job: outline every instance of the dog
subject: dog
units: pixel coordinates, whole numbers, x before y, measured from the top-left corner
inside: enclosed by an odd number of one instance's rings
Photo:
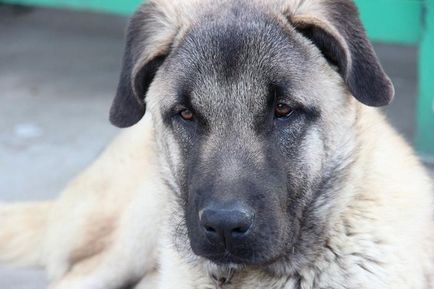
[[[111,122],[124,130],[95,162],[67,186],[59,199],[42,203],[2,205],[0,211],[0,260],[23,266],[43,266],[51,277],[51,289],[118,289],[122,288],[183,289],[339,289],[434,288],[432,183],[412,150],[390,126],[377,107],[389,104],[394,94],[393,85],[383,70],[366,35],[353,2],[349,0],[152,0],[140,7],[130,20],[119,86],[110,113]]]

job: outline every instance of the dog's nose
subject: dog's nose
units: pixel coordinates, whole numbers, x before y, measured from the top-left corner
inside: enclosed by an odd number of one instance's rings
[[[232,207],[230,208],[207,208],[203,210],[200,215],[200,223],[208,239],[211,241],[223,243],[227,249],[230,249],[234,242],[243,240],[249,233],[250,229],[252,226],[254,217],[250,210],[247,209],[240,206]]]

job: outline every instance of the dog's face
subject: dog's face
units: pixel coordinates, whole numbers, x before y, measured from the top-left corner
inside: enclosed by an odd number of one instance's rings
[[[203,20],[187,33],[161,70],[161,82],[167,84],[161,100],[162,88],[149,101],[156,118],[161,119],[160,136],[166,150],[164,154],[176,173],[169,178],[174,178],[182,203],[191,246],[196,254],[220,263],[260,264],[277,258],[291,249],[300,227],[300,219],[308,188],[312,186],[312,175],[318,175],[323,156],[323,137],[317,124],[321,117],[320,94],[342,96],[342,89],[330,88],[321,73],[337,74],[329,69],[325,70],[326,62],[315,53],[309,53],[304,47],[302,39],[297,39],[294,31],[289,31],[264,15],[248,13],[230,14],[220,18]]]
[[[182,229],[176,231],[182,242],[189,242],[192,252],[217,264],[270,265],[280,260],[299,259],[301,255],[315,254],[309,246],[323,237],[328,218],[335,206],[336,191],[332,185],[344,177],[345,168],[351,164],[351,154],[357,144],[353,125],[356,117],[356,101],[351,94],[368,105],[382,105],[390,101],[394,90],[380,67],[359,23],[353,5],[347,2],[335,7],[351,15],[338,15],[342,21],[350,19],[355,28],[328,25],[333,20],[293,14],[283,9],[274,10],[263,5],[246,4],[240,1],[207,9],[201,8],[204,12],[171,34],[169,42],[152,35],[157,27],[150,28],[136,19],[152,15],[153,22],[165,13],[152,11],[158,9],[158,3],[151,4],[135,16],[130,27],[130,35],[120,87],[112,111],[112,121],[119,126],[128,126],[140,119],[144,112],[140,95],[144,94],[156,126],[156,132],[167,183],[177,197]],[[154,36],[160,46],[153,53],[148,40]],[[315,6],[316,14],[322,8],[324,15],[329,7]],[[308,10],[309,6],[296,6],[301,11]],[[349,36],[357,36],[355,43]],[[188,240],[182,239],[187,231]]]

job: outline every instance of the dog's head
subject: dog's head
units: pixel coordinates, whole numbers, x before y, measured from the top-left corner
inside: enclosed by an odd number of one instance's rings
[[[345,169],[351,165],[353,149],[357,146],[354,126],[359,102],[371,106],[384,106],[393,98],[393,86],[383,71],[366,36],[353,3],[347,0],[201,1],[170,1],[156,0],[141,7],[131,20],[119,88],[111,110],[111,122],[120,127],[131,126],[140,120],[145,112],[145,102],[153,117],[167,183],[178,198],[178,207],[193,252],[217,264],[269,265],[283,259],[299,260],[313,252],[312,242],[321,240],[340,188],[335,187],[345,179]]]

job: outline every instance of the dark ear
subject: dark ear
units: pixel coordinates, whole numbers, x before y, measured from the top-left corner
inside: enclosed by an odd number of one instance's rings
[[[164,60],[168,52],[168,43],[157,38],[166,37],[163,35],[154,35],[164,31],[164,26],[158,30],[160,13],[157,12],[153,4],[145,4],[133,15],[129,22],[125,49],[123,58],[122,69],[116,95],[112,104],[110,112],[110,120],[113,125],[123,128],[131,126],[135,124],[142,118],[145,113],[145,103],[144,99],[150,85],[157,71]],[[160,45],[165,42],[167,45]]]
[[[290,20],[297,30],[314,43],[321,51],[328,61],[336,65],[350,92],[361,102],[369,106],[379,107],[389,104],[393,98],[394,94],[394,88],[392,82],[385,73],[379,62],[372,46],[367,37],[364,29],[359,18],[358,10],[352,1],[346,0],[326,0],[317,2],[321,4],[323,9],[316,10],[311,13],[308,10],[299,15],[291,15]]]

